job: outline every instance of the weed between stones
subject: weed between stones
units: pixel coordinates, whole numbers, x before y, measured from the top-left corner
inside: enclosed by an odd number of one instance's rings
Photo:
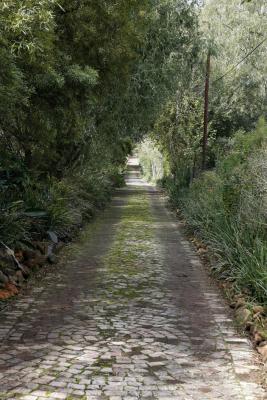
[[[112,247],[108,253],[104,258],[105,272],[105,278],[110,284],[106,287],[108,297],[115,298],[119,298],[127,300],[135,299],[142,295],[143,291],[151,285],[151,281],[142,279],[143,270],[143,266],[149,257],[151,252],[151,242],[154,236],[153,227],[153,219],[148,198],[145,194],[140,191],[130,197],[128,203],[124,208],[121,221],[119,224],[116,237]]]

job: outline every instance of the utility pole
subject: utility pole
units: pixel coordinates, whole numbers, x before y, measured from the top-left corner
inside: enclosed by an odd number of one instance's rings
[[[204,123],[202,149],[202,170],[205,170],[206,166],[207,151],[208,137],[208,127],[209,107],[209,96],[210,76],[210,60],[211,58],[210,51],[208,51],[206,69],[205,89],[204,108]]]

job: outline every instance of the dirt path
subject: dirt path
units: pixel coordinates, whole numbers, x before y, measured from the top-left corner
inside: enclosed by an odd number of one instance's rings
[[[265,398],[263,390],[257,384],[258,368],[255,363],[256,356],[247,340],[237,335],[222,299],[210,282],[197,257],[179,232],[176,221],[166,210],[159,194],[140,180],[131,178],[127,188],[118,191],[111,206],[95,224],[90,226],[81,243],[72,249],[73,255],[56,275],[49,274],[39,287],[19,299],[11,312],[0,314],[0,399],[22,399],[26,400],[59,399],[117,400],[121,399],[200,400],[213,399],[257,400]]]

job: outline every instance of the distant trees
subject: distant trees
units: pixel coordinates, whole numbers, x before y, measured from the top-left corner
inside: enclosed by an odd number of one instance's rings
[[[212,125],[220,135],[230,136],[237,129],[242,128],[249,130],[255,127],[255,123],[261,115],[266,114],[267,110],[266,104],[267,68],[265,60],[267,51],[267,16],[266,3],[262,0],[241,4],[237,0],[222,1],[219,6],[216,1],[210,0],[203,9],[200,21],[202,34],[212,42],[215,50],[215,55],[212,61],[211,100],[211,109]]]
[[[220,147],[219,143],[229,138],[239,129],[249,131],[254,128],[260,116],[267,116],[267,67],[266,63],[267,45],[267,12],[265,2],[261,0],[256,2],[242,2],[235,0],[224,0],[219,3],[214,0],[209,0],[199,10],[198,27],[191,38],[193,41],[191,45],[194,50],[193,63],[183,67],[184,72],[178,73],[178,82],[176,95],[169,99],[163,111],[158,118],[153,131],[153,135],[169,159],[172,171],[179,181],[179,174],[184,183],[184,173],[189,180],[201,166],[201,148],[203,144],[200,132],[203,128],[204,93],[207,53],[211,54],[211,68],[208,119],[208,141],[206,167],[211,168],[214,164]]]

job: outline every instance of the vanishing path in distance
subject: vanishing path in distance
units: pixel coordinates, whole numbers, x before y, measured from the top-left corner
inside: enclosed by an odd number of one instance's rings
[[[255,363],[256,355],[248,341],[238,336],[223,300],[217,290],[210,281],[197,256],[181,234],[176,220],[167,210],[159,193],[140,179],[132,165],[132,174],[126,188],[118,190],[110,207],[89,228],[78,245],[71,246],[72,254],[55,274],[49,273],[40,286],[32,289],[29,293],[18,298],[13,307],[0,315],[0,399],[41,400],[45,399],[132,400],[141,399],[178,400],[261,400],[266,398],[263,390],[257,383],[259,369]]]

